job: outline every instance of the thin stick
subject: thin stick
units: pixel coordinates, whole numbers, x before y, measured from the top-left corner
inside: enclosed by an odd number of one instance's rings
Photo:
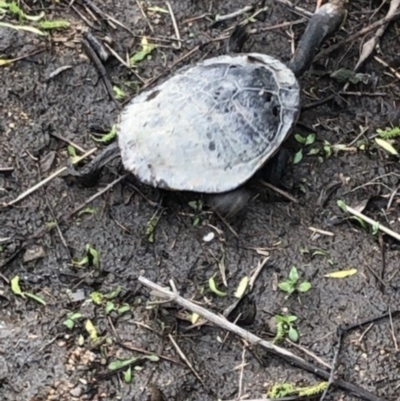
[[[308,10],[302,8],[295,5],[291,2],[288,0],[275,0],[275,2],[282,4],[286,6],[295,12],[302,15],[303,16],[310,17],[314,14],[313,13],[308,11]]]
[[[240,9],[229,14],[222,15],[218,15],[215,17],[215,21],[217,22],[235,18],[248,12],[253,10],[254,7],[252,6],[246,6],[242,9]]]
[[[288,193],[267,182],[263,180],[260,180],[260,183],[264,186],[270,189],[286,198],[291,201],[295,203],[299,203],[298,200]]]
[[[182,45],[181,40],[181,38],[178,26],[174,15],[173,10],[169,1],[166,1],[166,4],[168,8],[172,21],[175,33],[176,38],[178,41],[176,47],[178,49],[180,49]]]
[[[174,339],[171,334],[169,334],[169,338],[172,343],[180,356],[184,361],[193,373],[206,389],[206,386],[203,380],[202,379],[193,367],[192,365],[180,348],[179,346]]]
[[[374,227],[376,227],[381,231],[391,236],[397,240],[400,241],[400,234],[382,225],[376,221],[370,218],[364,214],[360,212],[359,212],[351,207],[346,205],[345,210],[349,212],[351,214],[362,219],[363,220],[367,223]]]
[[[11,201],[8,203],[4,204],[5,207],[10,206],[15,204],[45,185],[53,179],[68,169],[68,167],[62,167],[48,177],[38,183],[21,194],[15,199]],[[79,157],[74,160],[73,164],[76,164],[83,160],[94,153],[97,149],[98,148],[93,148],[87,152],[83,155]]]
[[[141,276],[137,280],[145,286],[157,292],[159,296],[166,298],[177,303],[183,307],[205,318],[223,329],[231,331],[244,339],[249,343],[253,345],[259,345],[265,348],[272,354],[282,358],[289,363],[316,375],[326,380],[330,378],[330,373],[309,362],[285,349],[275,345],[257,336],[230,322],[226,319],[211,312],[204,308],[189,301],[177,294],[164,288]],[[385,401],[385,400],[369,392],[358,386],[340,379],[335,379],[333,384],[342,389],[346,390],[362,399],[369,401]]]
[[[14,167],[9,167],[3,166],[5,167],[0,167],[0,173],[12,173],[14,171]]]

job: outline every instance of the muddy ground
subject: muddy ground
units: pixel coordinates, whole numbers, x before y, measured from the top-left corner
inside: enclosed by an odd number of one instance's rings
[[[273,314],[296,314],[300,345],[331,364],[338,325],[356,323],[400,308],[399,242],[351,219],[336,206],[339,199],[354,207],[369,201],[363,213],[400,233],[398,159],[375,144],[376,128],[399,126],[400,86],[392,70],[372,57],[360,70],[371,78],[368,83],[349,84],[348,94],[340,94],[345,84],[320,71],[334,72],[341,68],[354,69],[364,35],[316,61],[302,81],[304,106],[329,98],[303,112],[295,132],[304,135],[316,133],[315,143],[306,147],[293,139],[286,144],[293,154],[304,148],[302,161],[289,166],[284,178],[285,186],[298,203],[269,192],[257,182],[253,183],[255,197],[243,215],[228,226],[205,208],[195,211],[188,203],[197,199],[195,195],[164,194],[160,205],[160,193],[133,180],[123,180],[83,208],[84,213],[71,213],[80,205],[123,173],[113,162],[92,188],[57,177],[16,204],[0,209],[0,399],[5,400],[157,400],[157,388],[167,400],[227,400],[264,397],[272,385],[285,382],[305,387],[321,380],[258,349],[244,349],[244,342],[214,327],[190,328],[191,323],[182,319],[182,310],[171,304],[168,308],[147,307],[150,292],[136,281],[140,274],[166,287],[172,279],[182,295],[219,314],[232,303],[238,283],[269,255],[251,294],[258,309],[254,320],[245,329],[271,340],[267,324]],[[152,11],[142,2],[145,19],[135,0],[98,2],[99,7],[129,28],[137,37],[118,25],[113,28],[104,21],[94,22],[88,10],[75,1],[76,11],[67,7],[65,2],[26,2],[24,10],[31,16],[44,10],[49,19],[63,18],[72,25],[43,37],[33,33],[0,27],[0,59],[29,56],[0,69],[0,168],[11,167],[12,171],[0,171],[0,202],[4,205],[68,163],[67,139],[87,151],[98,145],[92,135],[108,133],[118,115],[116,103],[110,99],[97,69],[82,48],[81,37],[87,27],[80,14],[94,23],[100,37],[108,36],[119,55],[138,53],[142,34],[159,47],[137,66],[136,72],[145,82],[201,58],[225,52],[226,41],[216,40],[245,15],[211,27],[210,18],[242,9],[246,1],[170,1],[183,43],[179,49],[169,38],[176,36],[170,14]],[[395,316],[353,331],[345,336],[337,367],[337,375],[387,400],[400,399],[399,322]],[[269,53],[287,62],[291,55],[292,34],[297,41],[304,27],[303,23],[254,34],[244,48]],[[385,15],[389,6],[378,1],[352,1],[346,25],[325,47],[336,44]],[[143,83],[114,57],[104,64],[112,84],[124,89],[129,98]],[[375,55],[395,69],[399,66],[399,23],[395,21],[388,28]],[[267,1],[268,11],[251,25],[258,29],[302,18],[278,3]],[[312,290],[288,297],[277,289],[277,283],[286,279],[292,266],[297,266],[301,280],[310,280]],[[137,348],[162,357],[159,361],[140,360],[132,368],[132,383],[123,380],[127,368],[117,372],[108,370],[109,362],[144,356]],[[106,313],[106,299],[99,305],[90,301],[92,293],[108,294],[120,286],[121,291],[113,301],[115,309]],[[11,280],[18,276],[22,290],[40,297],[46,304],[12,293]],[[90,257],[87,264],[72,263],[83,259],[87,243],[100,252],[100,266]],[[332,387],[325,400],[355,400],[353,396]],[[325,273],[356,268],[358,273],[343,279],[325,278]],[[177,352],[168,335],[172,335],[202,381],[197,378]],[[210,290],[208,280],[214,275],[219,289],[229,294],[220,298]],[[103,341],[91,342],[86,321],[91,321]],[[71,330],[64,324],[70,312],[82,314]],[[311,357],[284,341],[282,345],[315,364]],[[159,219],[152,237],[145,233],[155,214]],[[300,6],[312,11],[315,3],[306,0]],[[224,266],[228,288],[223,285],[220,270]],[[126,304],[131,309],[119,315],[117,308]],[[52,77],[52,73],[63,66],[71,66]],[[214,238],[207,243],[203,238],[212,231]],[[165,2],[154,2],[150,5],[166,8]],[[320,149],[317,155],[306,155],[312,149]],[[17,23],[8,13],[4,21]],[[340,151],[331,148],[337,145],[346,145]]]

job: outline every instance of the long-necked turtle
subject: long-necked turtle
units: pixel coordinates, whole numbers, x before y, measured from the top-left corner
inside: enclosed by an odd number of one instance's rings
[[[310,19],[293,57],[288,65],[271,56],[257,53],[246,53],[214,57],[183,68],[160,84],[144,91],[130,102],[121,113],[118,124],[118,146],[112,146],[90,164],[98,166],[114,157],[120,152],[124,168],[142,182],[155,187],[178,191],[191,191],[210,195],[216,208],[224,214],[232,214],[242,207],[248,198],[243,195],[242,187],[278,150],[290,133],[299,116],[300,108],[300,86],[297,78],[309,68],[316,53],[326,37],[334,32],[344,21],[346,0],[332,0],[320,8]]]

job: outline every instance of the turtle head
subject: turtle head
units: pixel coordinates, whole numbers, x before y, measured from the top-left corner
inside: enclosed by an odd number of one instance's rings
[[[331,0],[319,8],[310,19],[305,31],[298,44],[295,54],[289,64],[290,67],[297,77],[302,75],[310,66],[315,56],[324,40],[340,28],[346,19],[348,0]]]

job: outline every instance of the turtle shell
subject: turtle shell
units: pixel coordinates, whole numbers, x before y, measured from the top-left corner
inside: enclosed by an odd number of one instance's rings
[[[279,60],[266,55],[250,53],[211,58],[180,70],[162,83],[143,92],[132,100],[121,113],[117,129],[119,146],[124,167],[141,181],[149,185],[170,190],[219,193],[235,189],[251,178],[278,149],[290,133],[298,117],[300,109],[300,91],[298,82],[293,72]]]

